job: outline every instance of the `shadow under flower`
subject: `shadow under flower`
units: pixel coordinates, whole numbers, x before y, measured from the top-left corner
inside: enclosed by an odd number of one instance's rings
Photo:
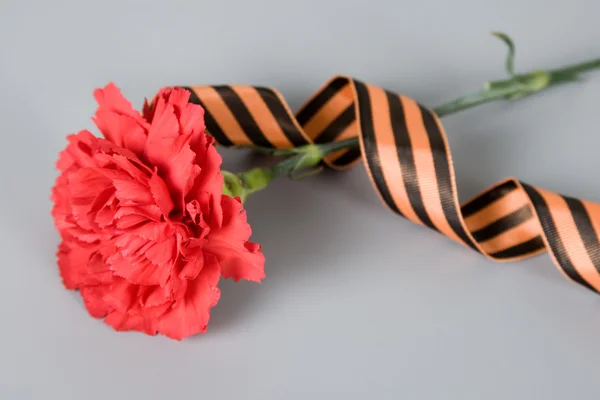
[[[298,274],[312,275],[321,264],[317,259],[325,257],[328,250],[324,247],[332,235],[340,234],[335,232],[337,223],[334,215],[328,215],[328,207],[324,206],[323,198],[330,198],[331,194],[315,185],[314,178],[306,181],[293,182],[284,179],[272,182],[268,189],[251,196],[246,205],[249,220],[253,230],[252,240],[262,244],[266,259],[266,277],[261,284],[241,281],[236,283],[231,280],[222,280],[219,286],[221,290],[221,299],[211,312],[211,319],[208,330],[228,329],[232,326],[240,326],[246,315],[252,314],[254,309],[263,307],[266,303],[277,300],[269,295],[284,281],[293,282]]]

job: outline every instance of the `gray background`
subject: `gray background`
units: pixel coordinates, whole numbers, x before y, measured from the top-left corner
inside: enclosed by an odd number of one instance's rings
[[[261,284],[223,282],[221,302],[214,308],[208,333],[180,343],[137,333],[118,333],[87,315],[77,293],[62,288],[53,256],[59,240],[51,222],[49,192],[56,174],[53,165],[67,133],[94,126],[90,119],[96,107],[91,90],[113,80],[136,105],[164,85],[238,83],[278,87],[295,108],[333,74],[344,73],[407,95],[433,106],[479,87],[486,79],[503,78],[504,45],[487,34],[492,29],[505,30],[517,40],[517,69],[554,67],[600,55],[600,2],[594,0],[310,1],[37,1],[0,2],[0,263],[0,399],[84,398],[89,399],[307,399],[528,399],[599,398],[598,361],[600,354],[600,297],[562,278],[546,254],[525,262],[497,265],[437,234],[393,216],[377,199],[362,166],[297,182],[282,180],[249,201],[248,210],[256,241],[264,245],[268,278]],[[497,103],[444,118],[453,151],[462,200],[510,174],[540,187],[599,201],[598,169],[600,73],[587,75],[584,83],[563,87],[517,103]],[[228,168],[242,168],[239,152],[225,153]]]

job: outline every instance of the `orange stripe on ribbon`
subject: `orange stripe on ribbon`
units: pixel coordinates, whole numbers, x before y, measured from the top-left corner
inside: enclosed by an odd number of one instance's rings
[[[241,99],[256,122],[259,128],[263,132],[269,132],[269,137],[270,141],[275,147],[282,148],[289,148],[293,146],[288,137],[286,137],[281,127],[278,123],[277,120],[267,106],[255,88],[247,86],[233,86],[232,89]]]
[[[245,133],[245,129],[239,123],[230,109],[225,103],[221,97],[213,87],[196,87],[192,89],[200,99],[210,99],[203,104],[206,112],[212,115],[217,124],[229,140],[236,145],[251,145],[252,142]]]

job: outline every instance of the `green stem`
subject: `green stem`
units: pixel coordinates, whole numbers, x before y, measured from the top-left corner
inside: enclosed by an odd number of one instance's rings
[[[233,197],[239,197],[243,203],[249,195],[265,188],[272,179],[279,176],[286,175],[299,179],[308,175],[305,171],[308,168],[315,167],[322,161],[324,154],[319,146],[314,145],[300,147],[284,150],[282,155],[288,155],[293,154],[293,156],[288,157],[279,163],[269,167],[256,168],[243,172],[235,174],[227,171],[222,171],[224,178],[223,194]],[[274,149],[260,149],[264,152],[271,154],[278,154],[278,150]],[[319,169],[313,171],[319,171]]]
[[[238,196],[243,204],[251,194],[266,188],[269,182],[278,175],[271,168],[255,168],[248,171],[236,174],[226,171],[222,171],[224,178],[223,193],[231,197],[238,198]]]

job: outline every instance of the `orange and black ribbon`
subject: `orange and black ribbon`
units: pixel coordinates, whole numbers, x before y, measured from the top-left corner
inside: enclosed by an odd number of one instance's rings
[[[191,101],[204,107],[207,131],[223,146],[252,145],[276,148],[288,148],[314,143],[328,143],[359,136],[361,147],[342,150],[328,156],[324,162],[334,169],[346,169],[362,157],[372,182],[384,203],[395,213],[418,224],[424,225],[496,261],[509,261],[527,258],[548,250],[555,263],[568,278],[596,292],[600,292],[600,204],[564,196],[532,186],[513,178],[501,182],[461,205],[458,199],[452,159],[445,133],[437,115],[413,100],[351,78],[339,76],[330,80],[294,115],[278,91],[269,88],[245,86],[206,86],[186,87],[191,93]]]

